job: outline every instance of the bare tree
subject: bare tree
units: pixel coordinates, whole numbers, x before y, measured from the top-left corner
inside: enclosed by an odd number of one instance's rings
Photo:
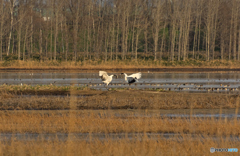
[[[197,57],[194,56],[196,55],[195,53],[196,49],[199,53],[200,36],[201,36],[200,32],[201,28],[201,22],[202,12],[202,8],[203,0],[199,0],[196,2],[195,17],[195,21],[194,34],[193,49],[193,59]]]
[[[177,27],[176,23],[178,18],[177,13],[178,15],[178,9],[179,5],[176,1],[176,4],[175,1],[170,1],[170,8],[168,9],[171,9],[171,41],[170,43],[171,47],[170,51],[171,55],[170,53],[171,57],[170,55],[171,59],[169,60],[174,61],[175,44],[176,38],[176,27]]]
[[[191,19],[192,9],[191,7],[193,0],[190,0],[185,2],[186,3],[185,6],[186,7],[185,12],[184,22],[183,33],[183,61],[187,60],[186,59],[189,48],[188,49],[189,38]]]
[[[122,21],[121,19],[122,27],[121,26],[122,35],[122,42],[121,46],[122,52],[122,59],[125,59],[125,56],[127,52],[127,44],[128,36],[129,20],[129,10],[130,12],[129,7],[130,9],[128,0],[123,0],[123,2],[121,2],[122,15],[121,17]]]
[[[162,33],[161,43],[160,50],[160,54],[159,58],[161,61],[162,57],[162,56],[164,48],[165,41],[166,33],[165,31],[166,27],[167,24],[165,23],[167,23],[165,19],[164,21],[164,25]]]
[[[27,42],[28,32],[29,26],[29,22],[27,25],[26,23],[25,32],[24,39],[23,48],[23,52],[22,57],[23,55],[23,62],[25,59],[26,54],[25,54]]]
[[[33,40],[34,30],[33,15],[33,0],[31,0],[30,6],[31,14],[31,28],[30,43],[30,52],[29,51],[28,54],[28,58],[30,58],[30,53],[32,54],[33,52]]]
[[[14,9],[16,2],[16,0],[9,0],[9,4],[8,7],[9,5],[10,15],[10,28],[9,35],[8,44],[7,55],[9,55],[10,49],[10,44],[12,35],[13,27],[13,23]]]
[[[57,60],[63,55],[67,62],[70,55],[75,61],[89,59],[102,59],[106,61],[121,58],[123,59],[128,58],[130,52],[130,59],[137,60],[140,55],[142,59],[147,55],[151,55],[155,61],[165,58],[174,62],[176,55],[180,61],[188,59],[188,54],[192,54],[192,59],[199,59],[201,54],[205,54],[207,60],[218,59],[220,54],[222,60],[226,58],[235,60],[240,59],[240,37],[239,10],[240,4],[239,0],[94,0],[90,1],[86,0],[53,0],[49,1],[21,0],[0,0],[1,5],[0,10],[0,61],[3,55],[8,55],[12,52],[20,60],[22,56],[25,61],[25,52],[28,52],[28,58],[40,53],[40,60],[44,59]],[[218,49],[220,49],[220,53],[218,55]]]
[[[145,54],[144,59],[145,57],[148,53],[148,35],[149,19],[149,14],[150,14],[148,5],[148,1],[142,0],[142,7],[144,15],[142,15],[143,21],[143,26],[144,42],[144,50]]]
[[[153,12],[153,29],[152,33],[153,32],[154,48],[154,59],[156,62],[157,58],[157,53],[159,45],[158,46],[159,34],[160,27],[161,15],[161,1],[156,0],[154,1],[153,2],[154,9]]]
[[[116,49],[115,53],[116,51],[116,60],[118,60],[119,45],[119,39],[120,41],[119,37],[120,25],[120,17],[121,11],[119,3],[118,5],[119,1],[117,1],[118,3],[116,5],[117,21],[117,25],[116,32],[117,30],[116,37],[116,46],[115,51]]]
[[[144,28],[144,26],[142,26],[142,22],[143,24],[145,20],[143,17],[145,15],[144,12],[143,12],[139,9],[143,7],[143,5],[140,5],[138,9],[135,10],[135,16],[137,17],[136,20],[136,27],[135,25],[136,29],[135,38],[136,38],[135,45],[135,49],[134,47],[135,51],[135,60],[136,62],[138,58],[138,54],[139,40],[139,36],[143,30]]]
[[[0,18],[1,16],[0,23],[1,21],[0,26],[0,61],[2,61],[3,60],[2,55],[3,51],[2,46],[3,48],[3,27],[5,20],[4,22],[5,18],[5,12],[3,8],[4,4],[4,0],[1,0],[0,3],[1,7],[0,5]]]
[[[41,23],[42,17],[41,19],[42,15],[41,16],[42,11],[40,7],[39,13],[40,15],[39,14],[40,18],[40,23],[39,36],[39,49],[40,59],[40,63],[42,60],[42,21]]]
[[[228,54],[228,59],[230,60],[231,59],[232,49],[232,38],[233,30],[233,26],[234,20],[233,22],[234,18],[234,9],[233,8],[235,7],[232,7],[231,12],[232,12],[231,15],[230,28],[229,41],[229,45],[228,49],[229,47]]]
[[[60,4],[58,3],[59,1],[56,2],[56,0],[53,0],[53,9],[54,15],[55,27],[54,31],[55,29],[54,36],[54,54],[53,58],[54,56],[54,61],[56,61],[57,45],[58,30],[59,26],[59,16],[60,8]]]
[[[237,43],[237,39],[238,29],[237,31],[238,24],[239,20],[238,22],[239,10],[239,3],[238,5],[239,1],[237,0],[232,0],[233,10],[233,59],[236,60]]]

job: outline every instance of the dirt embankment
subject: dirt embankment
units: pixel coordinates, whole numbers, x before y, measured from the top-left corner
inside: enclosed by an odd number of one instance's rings
[[[220,94],[212,93],[210,94],[204,93],[164,92],[148,91],[128,90],[106,91],[93,91],[89,90],[87,91],[63,92],[60,94],[44,94],[44,91],[38,92],[29,96],[29,94],[21,95],[13,93],[8,93],[0,94],[0,110],[43,110],[52,110],[75,109],[187,109],[191,108],[195,109],[202,108],[208,109],[217,108],[235,108],[239,106],[239,95]]]

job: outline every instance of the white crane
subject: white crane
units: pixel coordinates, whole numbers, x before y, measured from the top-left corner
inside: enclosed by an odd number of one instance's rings
[[[99,71],[99,75],[101,78],[103,83],[105,83],[108,87],[108,85],[112,80],[113,76],[116,76],[117,78],[117,75],[112,75],[108,76],[107,72],[103,71]]]
[[[137,73],[136,73],[128,76],[126,73],[120,73],[125,75],[125,81],[129,84],[136,82],[138,82],[138,79],[140,79],[142,74],[141,73],[141,72]]]

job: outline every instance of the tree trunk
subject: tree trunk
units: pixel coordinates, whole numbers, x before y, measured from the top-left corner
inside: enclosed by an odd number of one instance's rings
[[[229,41],[229,52],[228,55],[229,53],[228,57],[229,61],[231,59],[232,45],[232,34],[233,24],[233,20],[234,12],[232,9],[231,23],[230,21],[231,25],[230,27],[230,31],[229,38],[230,36]]]
[[[164,25],[162,37],[161,43],[160,54],[159,59],[162,60],[163,51],[164,47],[165,35],[166,22],[165,20]]]
[[[224,38],[222,33],[221,35],[221,45],[220,43],[221,50],[220,48],[221,52],[221,59],[223,62],[224,57],[223,53],[224,54],[225,45],[224,47]]]
[[[13,0],[11,5],[10,6],[10,13],[11,17],[10,18],[10,27],[9,38],[8,43],[7,56],[9,55],[10,51],[10,46],[12,34],[13,24],[13,18],[14,14],[13,16],[14,8],[15,0]],[[11,4],[11,1],[10,2]]]
[[[240,58],[240,27],[238,30],[238,55],[237,59],[239,62]]]
[[[0,7],[1,5],[1,11],[0,9],[1,14],[1,18],[0,33],[0,61],[4,60],[3,59],[2,57],[3,49],[2,50],[3,43],[3,31],[4,17],[5,16],[3,8],[3,4],[4,0],[1,0]]]
[[[119,20],[120,16],[119,18],[120,14],[118,11],[117,25],[117,29],[116,40],[116,49],[115,47],[116,51],[116,60],[118,60],[118,55],[119,47],[118,49],[119,43]]]
[[[64,30],[63,25],[64,21],[65,23],[64,18],[62,14],[61,19],[61,36],[62,40],[61,38],[62,49],[62,53],[65,54],[64,40],[66,38],[64,34],[64,32],[63,28]]]
[[[233,59],[236,60],[236,55],[237,41],[237,37],[238,29],[237,31],[238,23],[238,14],[239,16],[238,11],[238,4],[236,4],[236,0],[232,0],[234,1],[233,6],[234,11],[233,24]]]
[[[23,49],[23,56],[22,54],[23,58],[23,61],[25,61],[25,57],[26,53],[25,55],[26,47],[25,49],[27,42],[28,26],[30,25],[27,24],[25,32],[24,40]]]
[[[69,34],[68,29],[68,27],[66,19],[65,20],[64,24],[65,30],[65,35],[66,33],[65,38],[66,49],[65,52],[65,61],[67,62],[68,61],[68,57],[69,43],[69,37],[68,32]]]
[[[39,42],[39,48],[40,58],[40,62],[42,62],[42,33],[41,20],[40,21],[40,28],[39,37],[40,35]],[[40,10],[40,18],[41,16],[41,8]]]
[[[182,38],[183,28],[183,20],[180,20],[179,28],[180,27],[179,33],[178,46],[178,61],[182,60],[181,59],[181,55],[182,45],[183,41],[182,40],[183,36]]]
[[[58,10],[59,12],[58,8],[57,11],[55,5],[57,4],[54,4],[55,19],[55,25],[54,40],[54,61],[56,61],[57,46],[58,31]]]
[[[18,42],[18,60],[20,60],[21,56],[21,33],[22,23],[20,20],[18,28],[18,38],[17,36],[18,40],[17,38]]]

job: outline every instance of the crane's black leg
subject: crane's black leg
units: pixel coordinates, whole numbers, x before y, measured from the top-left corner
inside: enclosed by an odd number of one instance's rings
[[[108,86],[109,85],[105,84],[105,87],[108,92]]]

